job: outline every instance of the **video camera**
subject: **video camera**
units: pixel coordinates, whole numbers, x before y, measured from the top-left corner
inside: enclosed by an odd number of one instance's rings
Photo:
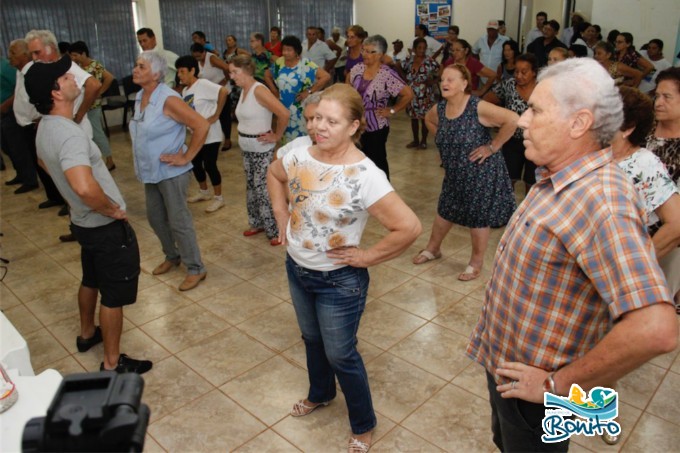
[[[27,453],[52,451],[87,452],[142,452],[150,414],[148,406],[140,402],[145,381],[137,373],[118,374],[110,371],[106,372],[73,374],[65,377],[44,417],[33,418],[26,423],[22,439],[22,452]]]

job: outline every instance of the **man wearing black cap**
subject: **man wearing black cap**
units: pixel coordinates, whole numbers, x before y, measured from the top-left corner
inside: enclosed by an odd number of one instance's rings
[[[92,140],[73,120],[73,106],[81,91],[70,72],[71,60],[66,56],[54,63],[35,62],[25,75],[25,85],[30,101],[43,116],[37,130],[36,143],[39,162],[50,175],[59,191],[69,204],[71,216],[71,230],[81,246],[82,280],[78,295],[81,333],[76,340],[78,351],[83,352],[104,341],[104,360],[100,366],[101,370],[143,373],[151,369],[151,361],[133,359],[119,352],[123,315],[122,306],[136,302],[140,266],[139,249],[134,231],[127,221],[124,200],[101,158],[99,150]],[[101,293],[100,328],[94,325],[95,310],[99,291]]]

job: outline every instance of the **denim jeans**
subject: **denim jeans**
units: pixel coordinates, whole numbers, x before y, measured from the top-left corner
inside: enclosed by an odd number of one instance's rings
[[[371,431],[377,423],[372,403],[367,373],[360,355],[356,348],[357,340],[356,335],[365,306],[369,281],[368,271],[364,268],[344,267],[336,270],[324,272],[311,270],[297,265],[289,255],[286,262],[290,290],[299,325],[306,348],[307,363],[310,385],[308,400],[314,403],[330,401],[336,396],[335,376],[336,376],[345,396],[352,432],[357,435]]]

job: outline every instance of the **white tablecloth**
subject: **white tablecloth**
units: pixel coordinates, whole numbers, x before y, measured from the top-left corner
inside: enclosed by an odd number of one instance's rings
[[[11,369],[16,369],[23,376],[33,376],[35,375],[31,365],[29,349],[25,340],[1,311],[0,313],[0,359],[6,370]]]

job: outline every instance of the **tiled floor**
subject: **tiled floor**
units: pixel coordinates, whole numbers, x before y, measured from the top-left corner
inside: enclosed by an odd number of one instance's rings
[[[200,244],[209,278],[195,290],[182,294],[175,289],[183,277],[181,269],[156,278],[149,271],[163,259],[159,243],[146,221],[143,188],[133,175],[129,135],[120,131],[111,137],[117,168],[113,174],[126,199],[129,216],[139,236],[143,267],[137,304],[126,308],[122,351],[155,361],[153,370],[144,376],[146,383],[143,399],[151,408],[152,418],[146,443],[147,451],[190,451],[313,452],[344,451],[350,433],[342,393],[329,407],[297,420],[287,414],[293,403],[306,395],[307,382],[304,351],[287,287],[283,261],[285,249],[271,247],[263,235],[245,239],[241,233],[247,226],[244,178],[238,148],[219,155],[227,207],[213,214],[204,214],[202,205],[191,205]],[[379,422],[372,451],[493,451],[484,372],[463,356],[467,338],[478,316],[494,248],[502,231],[494,231],[483,278],[466,284],[455,279],[466,265],[470,248],[467,230],[455,227],[444,242],[443,259],[420,266],[411,265],[411,257],[426,244],[443,175],[433,145],[423,152],[403,148],[411,140],[408,120],[402,116],[394,121],[389,140],[389,157],[395,188],[422,220],[425,232],[403,256],[372,269],[368,304],[359,333],[359,347],[367,365]],[[11,189],[2,183],[2,256],[11,260],[8,273],[0,287],[0,307],[28,341],[35,372],[54,367],[63,374],[98,369],[103,347],[77,354],[74,340],[78,330],[76,295],[80,274],[79,249],[76,243],[61,244],[56,237],[68,231],[66,218],[56,216],[56,209],[38,210],[36,205],[45,198],[42,190],[14,196]],[[680,362],[677,352],[655,359],[619,382],[624,440],[616,447],[608,447],[598,438],[575,437],[572,451],[668,451],[680,449],[680,409],[676,397],[680,389]],[[384,232],[380,224],[370,221],[365,234],[365,244],[374,243]],[[14,176],[12,169],[2,173],[2,182]]]

